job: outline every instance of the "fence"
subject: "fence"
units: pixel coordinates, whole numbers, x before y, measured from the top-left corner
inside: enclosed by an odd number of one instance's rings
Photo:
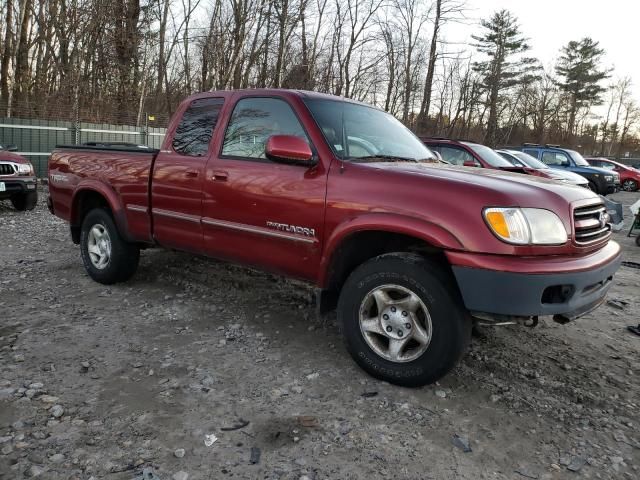
[[[79,122],[38,120],[32,119],[0,117],[0,145],[17,145],[19,154],[30,160],[34,166],[38,177],[45,177],[47,173],[47,161],[50,154],[56,145],[78,145],[88,142],[122,142],[147,145],[154,148],[160,148],[166,129],[153,127],[139,127]]]

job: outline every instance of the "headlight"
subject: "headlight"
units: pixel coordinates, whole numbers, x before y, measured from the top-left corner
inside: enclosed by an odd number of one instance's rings
[[[30,163],[28,164],[19,164],[17,165],[18,169],[18,175],[33,175],[34,171],[33,167]]]
[[[561,220],[556,214],[548,210],[532,208],[499,208],[486,208],[483,213],[486,221],[493,233],[507,243],[523,245],[532,244],[539,244],[548,245],[565,243],[568,239],[567,233]]]
[[[611,175],[605,175],[605,177],[604,177],[607,182],[612,182],[614,179],[615,178]]]

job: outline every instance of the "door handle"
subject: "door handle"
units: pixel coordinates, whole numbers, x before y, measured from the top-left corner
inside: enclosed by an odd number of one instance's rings
[[[186,176],[192,178],[197,177],[198,175],[198,171],[194,170],[187,170],[185,173]]]
[[[228,173],[225,171],[214,171],[212,176],[212,180],[217,181],[226,181],[228,177]]]

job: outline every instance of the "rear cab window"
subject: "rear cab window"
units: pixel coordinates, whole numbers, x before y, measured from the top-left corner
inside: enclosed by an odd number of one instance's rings
[[[184,113],[174,134],[172,145],[174,152],[187,156],[198,157],[207,155],[212,136],[218,120],[220,112],[224,103],[224,98],[206,98],[193,100]]]

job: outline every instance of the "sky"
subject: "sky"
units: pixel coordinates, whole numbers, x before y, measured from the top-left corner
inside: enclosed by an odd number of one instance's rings
[[[570,41],[589,36],[598,41],[606,53],[604,64],[614,69],[612,80],[618,77],[630,76],[633,82],[633,90],[635,98],[640,101],[640,0],[467,0],[466,24],[448,24],[443,32],[446,40],[465,44],[471,40],[470,35],[480,31],[479,20],[488,18],[496,11],[504,8],[509,10],[517,17],[523,33],[529,40],[531,56],[539,58],[545,68],[554,65],[561,47]]]

